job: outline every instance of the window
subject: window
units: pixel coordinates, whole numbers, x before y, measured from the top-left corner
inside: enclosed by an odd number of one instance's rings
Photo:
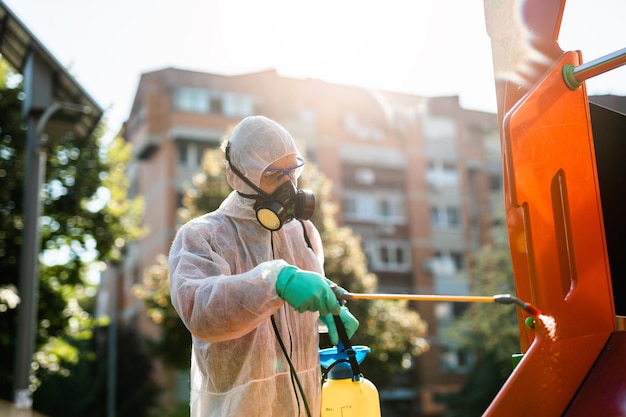
[[[427,140],[450,140],[457,137],[457,128],[456,121],[453,119],[448,117],[434,116],[429,116],[423,118],[422,122],[424,135]]]
[[[431,225],[435,228],[438,228],[442,226],[440,226],[443,222],[444,221],[440,220],[439,213],[439,208],[437,207],[431,207],[430,210],[430,221]]]
[[[179,166],[195,169],[202,166],[202,161],[207,150],[212,149],[214,146],[208,143],[192,141],[177,141],[176,145],[178,161]]]
[[[449,227],[455,227],[455,228],[459,226],[459,218],[458,209],[451,207],[447,207],[446,210],[447,223]]]
[[[388,250],[388,247],[386,246],[381,246],[379,249],[380,253],[380,257],[379,258],[381,263],[386,264],[388,264],[390,261]]]
[[[181,142],[180,141],[177,145],[178,157],[179,164],[182,166],[186,166],[188,162],[188,147],[187,143]]]
[[[196,154],[197,160],[197,166],[202,166],[202,161],[204,157],[205,154],[208,150],[214,148],[210,145],[206,144],[197,144],[197,156]]]
[[[408,271],[411,269],[410,252],[410,245],[405,241],[376,239],[363,242],[363,248],[368,258],[370,267],[377,270],[396,271]]]
[[[223,105],[222,98],[215,94],[211,96],[210,101],[210,109],[212,113],[221,114],[222,114],[223,110]]]
[[[445,323],[450,322],[453,318],[453,307],[451,302],[436,302],[434,308],[435,316],[440,323]]]
[[[474,357],[472,353],[469,349],[455,346],[451,344],[447,346],[442,346],[441,362],[442,370],[446,372],[466,373],[469,369],[474,360]]]
[[[455,207],[441,207],[435,206],[430,208],[430,215],[431,227],[439,229],[447,229],[458,228],[460,225],[459,213],[459,209]]]
[[[457,128],[457,121],[451,117],[427,116],[422,120],[424,143],[424,151],[426,155],[432,158],[440,158],[453,159],[459,156],[460,149],[457,143],[459,135]]]
[[[354,217],[357,215],[358,211],[357,202],[356,198],[351,197],[347,197],[343,199],[343,212],[344,216],[349,217]]]
[[[456,342],[451,339],[447,330],[457,319],[461,317],[467,306],[462,303],[441,302],[435,304],[435,314],[438,322],[441,348],[440,364],[444,372],[451,372],[464,373],[468,371],[474,360],[474,355],[469,349],[458,346]]]
[[[385,138],[385,132],[381,129],[359,119],[358,115],[353,112],[348,112],[343,115],[343,124],[346,131],[351,134],[362,140],[381,141]]]
[[[397,248],[396,249],[396,263],[397,263],[402,265],[406,263],[405,258],[406,253],[405,252],[404,248],[399,247]]]
[[[405,199],[403,196],[393,195],[385,197],[384,196],[379,200],[378,219],[390,220],[394,222],[404,222],[406,217],[405,212]]]
[[[360,184],[369,185],[373,184],[375,180],[375,174],[373,170],[368,168],[362,168],[355,171],[355,179],[356,183]]]
[[[379,212],[383,217],[387,217],[391,215],[391,209],[392,209],[389,201],[387,200],[383,200],[381,201],[380,202],[380,208]]]
[[[498,174],[490,174],[489,177],[489,189],[492,191],[497,191],[501,190],[503,186],[502,181],[502,176]]]
[[[372,196],[365,194],[358,194],[344,197],[344,215],[353,220],[371,220],[375,219],[375,202]]]
[[[174,90],[173,98],[174,108],[179,111],[201,113],[208,113],[210,109],[210,99],[209,92],[203,89],[187,87],[179,87]]]
[[[343,201],[343,215],[347,220],[356,221],[368,221],[376,223],[378,222],[387,224],[392,223],[404,223],[406,220],[405,206],[406,202],[404,196],[399,194],[386,194],[388,195],[373,193],[347,193]]]
[[[435,251],[434,256],[431,262],[431,266],[434,274],[438,275],[451,274],[463,270],[465,267],[465,258],[462,253],[451,251]]]
[[[453,275],[457,271],[456,266],[453,259],[448,255],[450,254],[435,253],[435,255],[431,262],[431,266],[432,272],[435,276],[439,277],[444,276],[449,276]]]
[[[251,97],[243,95],[237,94],[228,93],[222,95],[222,112],[225,116],[232,117],[245,117],[250,115],[254,113],[254,103]]]
[[[445,161],[433,161],[429,161],[426,176],[427,181],[430,186],[435,188],[450,187],[456,187],[459,183],[459,177],[456,166],[453,162]]]
[[[457,270],[463,270],[465,267],[465,258],[463,254],[458,252],[450,252],[449,255],[452,259]]]

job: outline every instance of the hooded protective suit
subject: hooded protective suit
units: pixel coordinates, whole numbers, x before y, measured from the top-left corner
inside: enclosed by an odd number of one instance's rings
[[[274,233],[258,224],[253,208],[254,200],[240,196],[236,191],[254,195],[256,193],[227,167],[227,180],[234,190],[216,211],[192,220],[180,228],[174,240],[169,256],[171,296],[173,305],[192,335],[191,382],[191,417],[306,416],[303,400],[274,332],[270,318],[274,316],[278,331],[296,370],[312,415],[316,417],[320,415],[320,367],[318,355],[317,312],[298,313],[278,296],[275,289],[277,274],[288,264],[323,274],[323,251],[319,233],[309,221],[291,221]],[[287,155],[299,153],[289,133],[278,124],[262,116],[245,118],[234,130],[230,139],[230,160],[254,184],[258,185],[263,171],[275,161]],[[304,240],[304,226],[311,244],[311,249]]]

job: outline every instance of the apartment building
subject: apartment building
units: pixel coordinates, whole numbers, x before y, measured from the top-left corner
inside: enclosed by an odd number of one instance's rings
[[[199,170],[203,152],[218,145],[228,129],[248,115],[263,114],[278,121],[290,131],[307,159],[314,162],[333,183],[332,198],[340,208],[336,216],[339,224],[349,226],[360,235],[370,268],[379,278],[379,292],[463,295],[469,292],[471,280],[468,270],[471,254],[489,239],[490,218],[494,205],[493,196],[502,186],[500,147],[496,114],[462,109],[457,97],[424,97],[328,83],[320,80],[286,78],[272,70],[232,76],[166,68],[141,75],[133,106],[125,127],[125,137],[133,146],[133,159],[129,173],[132,183],[132,193],[143,196],[146,203],[144,222],[151,232],[145,238],[130,247],[122,271],[120,314],[127,318],[137,317],[142,305],[131,296],[130,289],[154,263],[157,255],[167,253],[177,226],[175,213],[184,187],[189,185],[193,174]],[[462,306],[443,303],[421,303],[414,305],[429,325],[430,351],[414,362],[415,387],[410,400],[418,402],[421,415],[439,415],[443,408],[433,400],[436,393],[458,389],[467,368],[467,358],[438,334],[438,327],[453,320]]]

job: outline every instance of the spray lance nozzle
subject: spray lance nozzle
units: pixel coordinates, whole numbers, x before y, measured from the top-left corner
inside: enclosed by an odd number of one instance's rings
[[[515,304],[520,307],[530,315],[536,318],[542,313],[538,308],[531,304],[523,301],[518,298],[513,296],[509,294],[499,294],[493,296],[494,302],[502,304]]]
[[[492,296],[470,296],[448,295],[401,294],[359,294],[347,292],[342,292],[336,287],[333,288],[340,303],[353,299],[396,300],[454,302],[474,302],[489,303],[512,304],[516,304],[533,317],[537,317],[543,313],[535,306],[509,294],[500,294]]]

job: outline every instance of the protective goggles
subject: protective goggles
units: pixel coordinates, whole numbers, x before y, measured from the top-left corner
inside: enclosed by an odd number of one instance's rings
[[[262,177],[266,179],[274,178],[278,180],[282,179],[284,176],[288,176],[289,178],[294,179],[299,177],[303,169],[305,162],[301,157],[298,157],[297,160],[298,161],[297,165],[287,168],[280,168],[270,167],[265,169],[262,174]]]

